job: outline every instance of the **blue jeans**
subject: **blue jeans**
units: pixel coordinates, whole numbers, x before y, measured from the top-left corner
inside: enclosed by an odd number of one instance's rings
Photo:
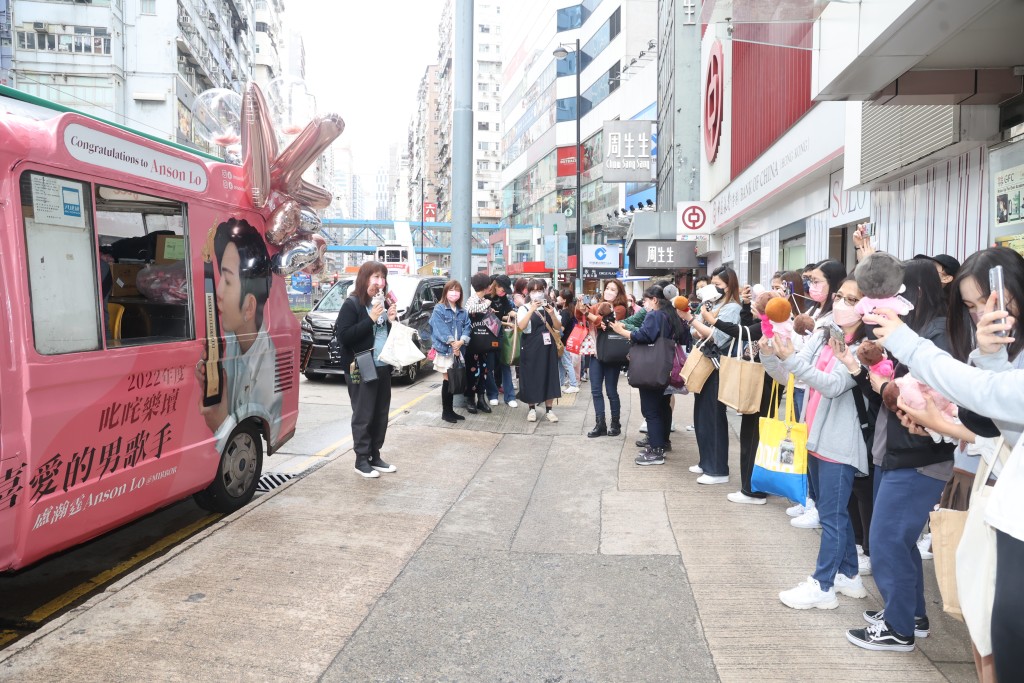
[[[499,361],[497,353],[493,352],[486,355],[485,361],[489,371],[486,378],[485,387],[488,400],[497,400],[499,392],[496,379],[496,375],[499,371]]]
[[[574,355],[567,351],[564,351],[559,363],[559,376],[560,384],[564,386],[568,383],[569,386],[578,387],[579,382],[576,376],[574,365]]]
[[[590,381],[596,418],[605,419],[605,405],[602,390],[607,393],[611,412],[612,420],[618,420],[620,416],[620,400],[617,387],[621,366],[616,364],[607,364],[600,361],[597,357],[592,356],[590,366]]]
[[[708,476],[729,476],[728,449],[729,429],[726,413],[726,406],[718,401],[719,371],[715,369],[705,383],[700,393],[694,395],[694,425],[699,454],[699,465]]]
[[[912,635],[914,631],[914,618],[926,616],[922,559],[916,543],[932,509],[939,501],[945,482],[921,474],[914,468],[884,470],[880,468],[874,473],[879,482],[870,532],[872,569],[875,581],[884,600],[885,620],[893,630],[902,635]]]
[[[837,572],[851,578],[860,573],[853,526],[848,509],[856,468],[849,465],[825,461],[810,455],[808,459],[809,472],[813,472],[819,484],[819,497],[816,501],[822,532],[817,563],[813,576],[824,590],[832,588]]]
[[[501,377],[501,390],[504,395],[504,401],[507,403],[516,399],[511,367],[502,363],[498,359],[497,354],[492,354],[495,365],[491,367],[497,367]],[[492,378],[488,385],[488,395],[489,399],[497,399],[499,391],[495,379],[496,373],[491,373]]]

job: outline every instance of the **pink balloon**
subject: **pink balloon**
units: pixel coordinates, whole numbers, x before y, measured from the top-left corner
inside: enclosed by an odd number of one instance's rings
[[[295,139],[273,162],[271,172],[273,188],[295,196],[303,182],[302,175],[344,130],[345,126],[344,121],[334,113],[318,117],[311,121]]]
[[[245,177],[255,208],[264,208],[270,198],[271,186],[271,160],[277,156],[277,141],[271,125],[265,100],[258,86],[254,83],[249,83],[243,96],[241,126],[242,164]]]
[[[291,236],[295,234],[300,224],[301,206],[295,200],[287,200],[275,209],[267,222],[266,231],[266,239],[271,245],[279,246],[285,243]]]
[[[295,199],[301,203],[315,209],[324,209],[331,205],[333,198],[332,193],[326,189],[304,180],[302,180],[299,186],[291,195]]]

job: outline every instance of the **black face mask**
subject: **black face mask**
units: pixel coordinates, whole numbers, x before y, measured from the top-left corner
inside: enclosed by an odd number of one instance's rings
[[[724,297],[726,293],[725,289],[715,286],[717,287],[715,287],[720,297]]]

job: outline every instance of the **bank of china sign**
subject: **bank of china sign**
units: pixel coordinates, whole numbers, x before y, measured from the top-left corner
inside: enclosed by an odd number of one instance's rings
[[[651,180],[653,176],[654,163],[652,135],[653,122],[649,120],[634,120],[626,121],[615,120],[603,122],[604,156],[604,165],[603,178],[604,182],[646,182]]]

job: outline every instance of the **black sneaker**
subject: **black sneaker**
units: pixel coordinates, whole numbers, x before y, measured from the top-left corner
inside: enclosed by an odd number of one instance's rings
[[[661,465],[665,463],[664,453],[662,449],[652,449],[648,448],[638,454],[634,460],[635,464],[642,466],[653,465]]]
[[[913,635],[903,636],[891,630],[883,620],[882,622],[871,625],[864,629],[852,629],[847,632],[847,639],[853,644],[865,649],[876,651],[888,651],[909,652],[914,650],[915,644],[915,639]]]
[[[387,463],[381,459],[379,455],[370,460],[370,465],[374,471],[385,473],[392,473],[397,471],[397,467]]]
[[[363,460],[356,463],[354,470],[356,473],[366,478],[375,478],[380,476],[380,473],[370,465],[368,461]]]
[[[647,448],[649,445],[649,437],[643,437],[635,442],[635,445],[640,448]]]
[[[925,616],[923,617],[915,617],[915,627],[914,634],[916,638],[927,638],[930,633],[929,619]],[[884,610],[868,610],[863,613],[863,618],[870,624],[878,624],[884,622]]]
[[[662,450],[665,452],[671,452],[672,450],[672,446],[670,441],[666,441]]]

